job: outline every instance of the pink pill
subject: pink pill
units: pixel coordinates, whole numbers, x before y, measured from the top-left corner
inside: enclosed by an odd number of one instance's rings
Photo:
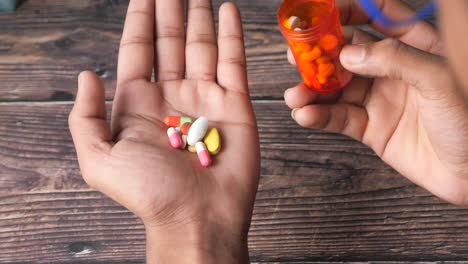
[[[206,145],[202,142],[197,142],[195,146],[196,148],[197,154],[200,162],[203,167],[208,167],[212,164],[212,160],[210,155],[208,151],[207,150]]]
[[[170,127],[167,131],[167,134],[169,138],[170,144],[173,148],[180,148],[183,144],[183,143],[182,139],[180,135],[174,127]]]

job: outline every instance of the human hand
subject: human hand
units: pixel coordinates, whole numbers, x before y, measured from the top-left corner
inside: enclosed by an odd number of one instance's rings
[[[120,47],[116,95],[113,105],[111,127],[106,121],[105,95],[103,85],[96,75],[90,72],[83,72],[79,77],[79,88],[77,98],[69,119],[70,128],[76,148],[83,177],[89,185],[104,193],[133,212],[141,218],[147,230],[148,244],[148,263],[158,262],[169,263],[215,263],[248,262],[247,237],[258,182],[260,163],[258,135],[253,109],[249,98],[241,21],[238,9],[231,3],[224,4],[220,9],[219,32],[217,42],[210,0],[188,0],[188,21],[186,38],[184,26],[184,9],[182,0],[131,0],[129,6]],[[212,126],[218,128],[223,139],[223,149],[214,159],[213,165],[208,168],[201,167],[196,154],[173,149],[169,145],[163,118],[168,115],[176,115],[194,117],[207,116]],[[154,68],[156,83],[150,80]]]
[[[293,109],[293,117],[301,126],[341,133],[367,144],[386,162],[412,181],[432,192],[436,195],[455,204],[468,205],[468,106],[463,85],[454,78],[456,70],[466,69],[467,59],[464,66],[452,64],[443,57],[442,43],[437,31],[428,23],[423,22],[396,30],[386,30],[374,24],[370,26],[393,38],[380,41],[358,29],[351,27],[344,29],[353,44],[346,46],[339,57],[344,67],[357,74],[350,84],[339,93],[328,95],[320,95],[309,90],[302,84],[285,91],[285,100],[288,106]],[[355,1],[340,1],[342,22],[351,25],[368,23],[368,19]],[[395,18],[408,17],[412,11],[400,2],[391,0],[381,0],[380,5],[384,7],[384,12]],[[452,39],[459,47],[463,44],[458,40]],[[294,64],[294,58],[289,54],[289,60]],[[464,41],[465,48],[468,41]]]

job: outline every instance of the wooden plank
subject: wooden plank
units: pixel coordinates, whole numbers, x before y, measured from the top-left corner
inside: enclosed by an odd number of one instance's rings
[[[278,264],[282,263],[295,264],[396,264],[394,263],[401,264],[460,264],[464,264],[468,262],[464,261],[452,261],[440,262],[418,261],[400,261],[396,262],[384,261],[370,261],[364,262],[366,261],[358,262],[319,262],[305,261],[307,262],[302,261],[298,262],[294,261],[290,261],[286,262],[255,262],[251,264]]]
[[[112,98],[115,85],[118,46],[123,25],[127,1],[68,1],[52,0],[40,1],[29,0],[16,13],[0,14],[0,101],[28,101],[43,100],[61,101],[74,99],[76,84],[76,77],[81,70],[95,70],[105,81],[108,92],[108,98]],[[259,1],[254,4],[247,1],[240,1],[245,21],[246,38],[250,83],[253,97],[281,98],[284,89],[293,85],[299,80],[296,70],[286,63],[286,45],[279,33],[274,19],[275,7],[279,1]],[[216,11],[222,1],[218,0],[214,2]]]
[[[90,1],[28,0],[20,9],[13,13],[0,14],[0,101],[71,101],[75,95],[76,77],[81,70],[95,70],[105,81],[109,99],[113,97],[115,84],[118,46],[128,1],[116,0],[111,1],[103,0]],[[295,68],[289,65],[286,60],[286,44],[278,30],[276,22],[276,10],[281,0],[259,1],[239,0],[235,1],[241,8],[244,24],[248,61],[248,69],[252,97],[256,99],[282,99],[284,89],[296,84],[300,79]],[[223,0],[215,0],[214,5],[216,11]],[[417,5],[422,0],[412,0]]]
[[[468,260],[468,210],[449,205],[410,183],[384,164],[366,147],[342,136],[298,128],[290,118],[289,112],[281,102],[256,102],[255,107],[258,117],[262,148],[262,176],[254,213],[250,236],[252,261],[262,263],[283,262],[304,263],[316,261],[423,261]],[[72,104],[60,103],[2,103],[0,107],[0,262],[61,263],[65,262],[122,263],[144,262],[144,230],[139,220],[123,208],[99,193],[89,189],[81,179],[67,125],[67,115]]]

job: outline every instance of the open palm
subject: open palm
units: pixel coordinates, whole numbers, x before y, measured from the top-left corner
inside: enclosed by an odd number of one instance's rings
[[[79,91],[74,109],[70,115],[70,125],[84,179],[92,186],[103,192],[141,217],[146,224],[162,226],[183,223],[215,222],[245,239],[249,225],[259,177],[259,145],[255,119],[248,92],[242,29],[239,12],[233,4],[224,4],[220,10],[219,36],[216,40],[210,0],[188,1],[188,16],[187,35],[184,26],[184,8],[182,0],[131,0],[129,6],[119,54],[118,75],[118,84],[112,111],[112,126],[107,125],[106,119],[104,90],[100,81],[93,73],[85,72],[80,77]],[[210,120],[210,127],[217,127],[222,137],[223,150],[214,159],[213,165],[208,168],[201,167],[196,154],[171,148],[163,121],[166,115],[188,116],[194,118],[205,116]],[[151,82],[153,70],[157,81]]]
[[[460,91],[452,80],[442,57],[440,40],[435,30],[426,22],[397,30],[384,30],[375,25],[373,26],[396,38],[377,42],[375,37],[354,28],[347,28],[350,43],[367,46],[368,61],[363,65],[346,63],[349,52],[358,53],[363,46],[354,46],[346,47],[341,58],[345,67],[350,68],[357,73],[376,77],[372,78],[355,77],[342,92],[330,95],[319,95],[310,91],[302,84],[287,91],[285,95],[286,102],[294,111],[293,116],[299,124],[306,127],[317,128],[345,134],[370,146],[383,160],[414,182],[441,197],[454,203],[463,204],[467,203],[468,178],[465,172],[468,164],[468,137],[466,116],[467,108]],[[361,24],[368,21],[355,5],[357,1],[349,1],[342,12],[343,18],[349,24]],[[394,17],[404,17],[409,15],[410,10],[398,1],[387,1],[384,5],[387,13]],[[289,56],[291,63],[293,58]]]

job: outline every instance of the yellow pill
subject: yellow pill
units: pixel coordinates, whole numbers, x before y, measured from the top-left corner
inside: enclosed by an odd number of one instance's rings
[[[210,128],[207,133],[204,139],[204,142],[206,146],[208,151],[211,155],[215,155],[218,154],[221,149],[221,141],[219,133],[217,129],[215,128]]]
[[[187,149],[189,152],[196,153],[196,149],[195,146],[188,145]]]
[[[321,64],[318,66],[318,70],[319,74],[325,77],[328,77],[334,74],[335,70],[335,66],[333,64],[329,63],[330,64]]]
[[[319,17],[316,17],[312,18],[312,26],[316,26],[317,25],[321,22],[321,18]]]
[[[316,46],[309,52],[305,52],[301,54],[300,60],[303,61],[311,62],[315,60],[320,57],[321,57],[322,53],[321,49],[317,46]]]

